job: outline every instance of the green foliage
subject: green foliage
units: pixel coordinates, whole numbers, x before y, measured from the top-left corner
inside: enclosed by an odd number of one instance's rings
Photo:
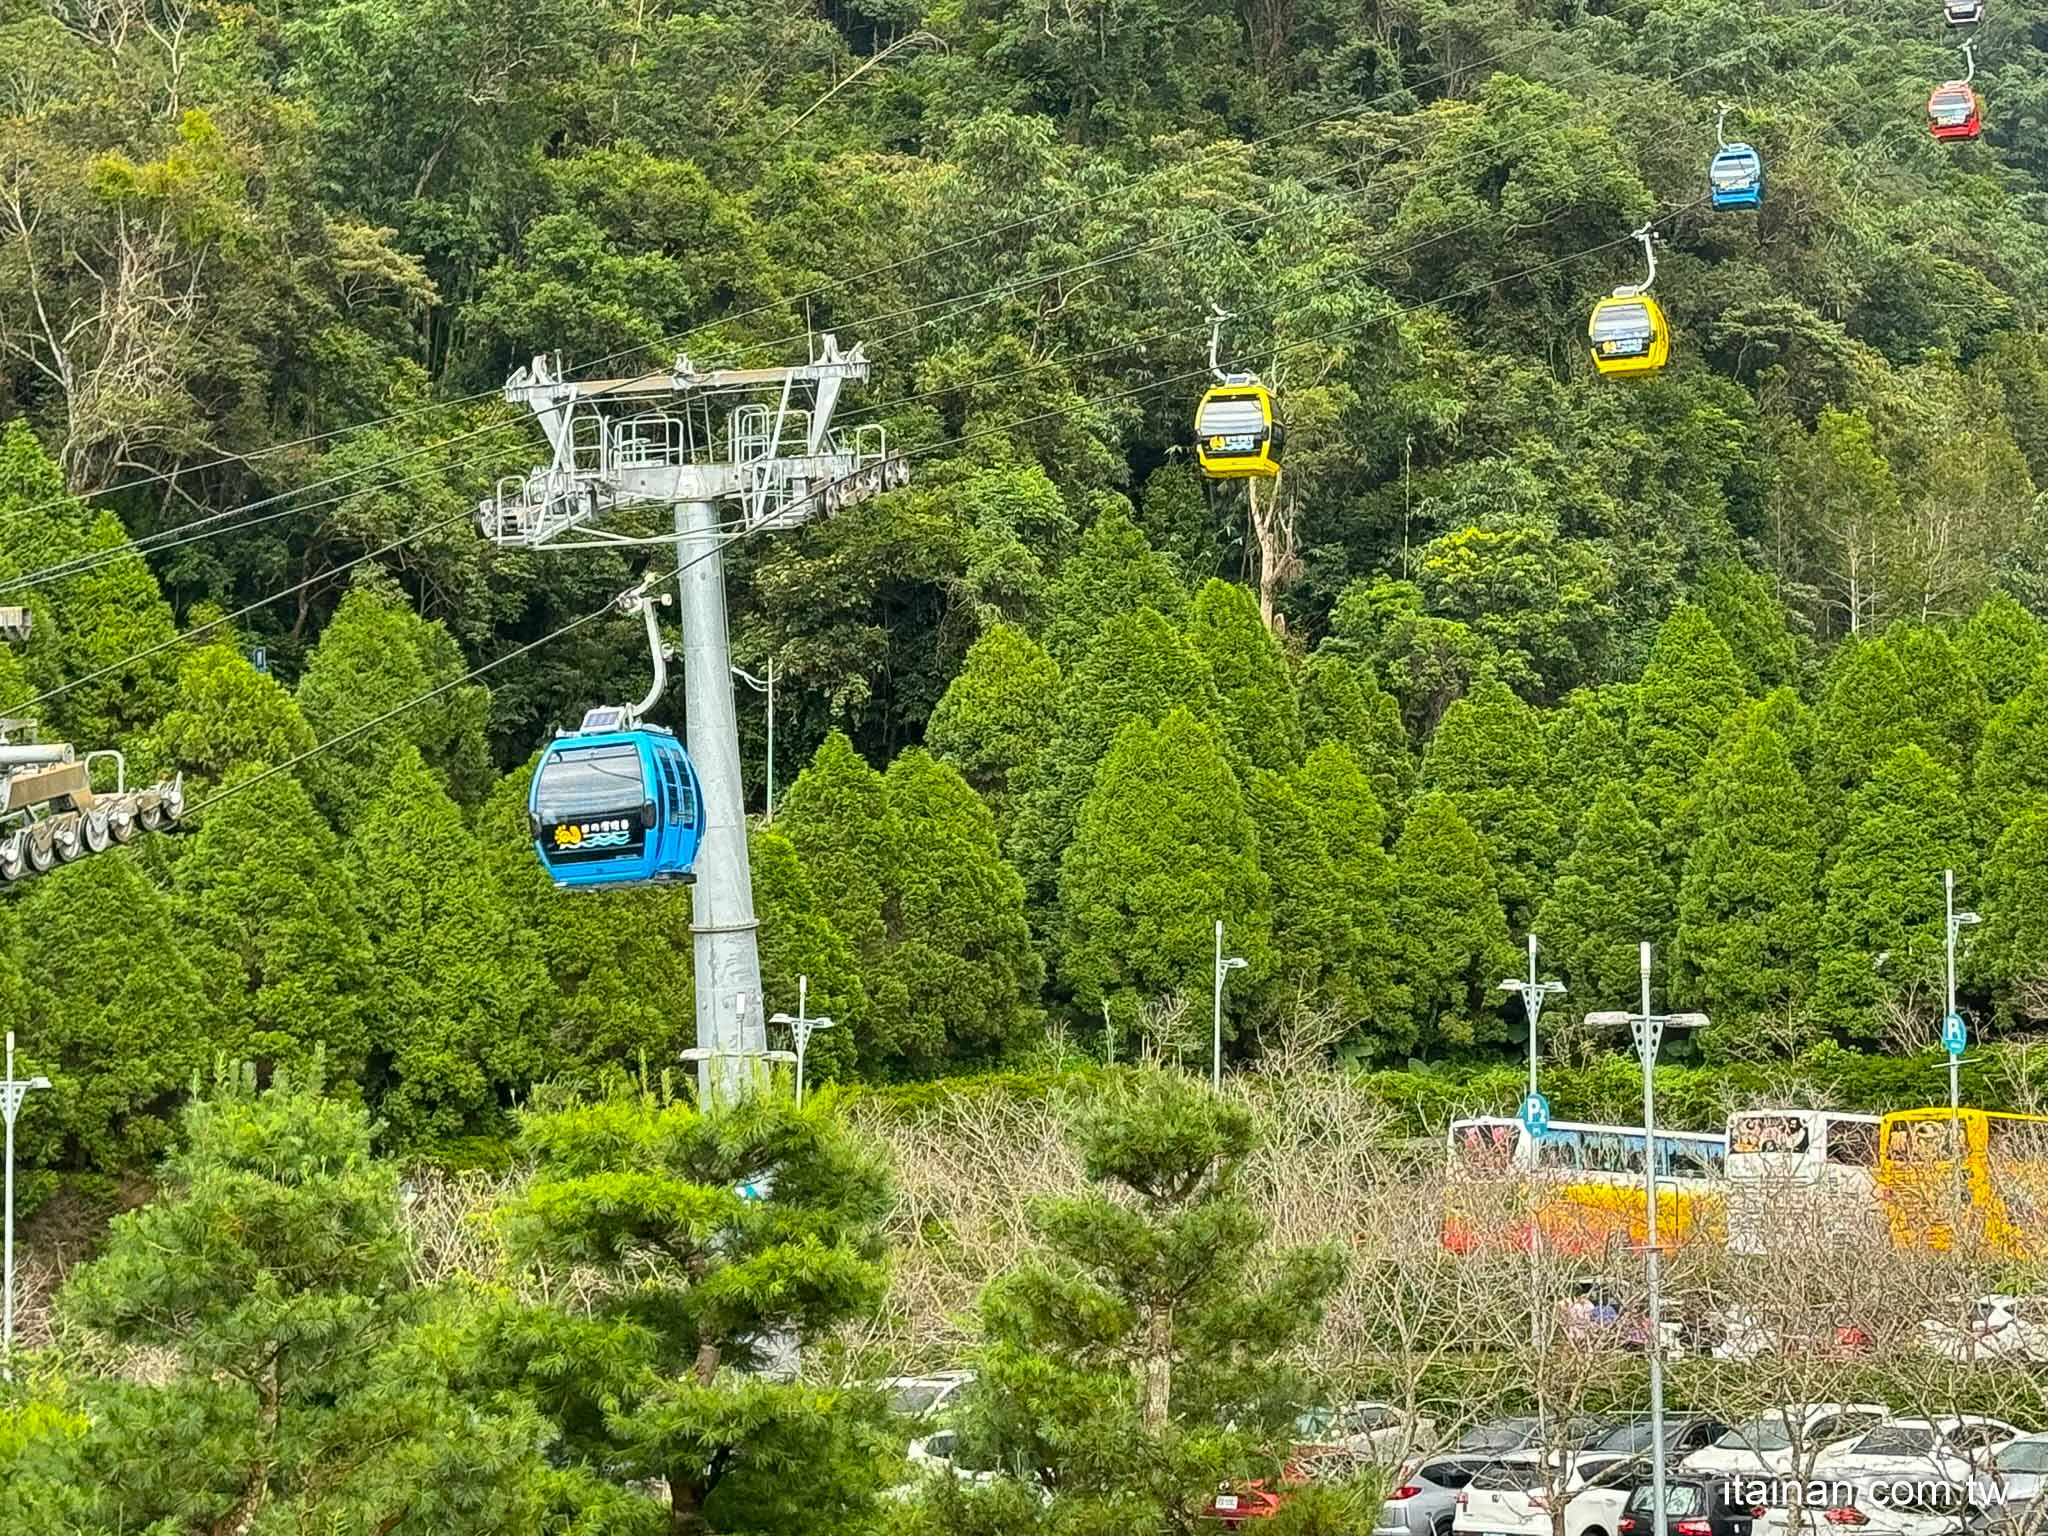
[[[615,1282],[585,1304],[503,1306],[488,1331],[489,1382],[525,1401],[557,1429],[562,1455],[581,1473],[639,1501],[650,1478],[667,1481],[670,1531],[782,1532],[871,1518],[879,1463],[865,1425],[872,1406],[850,1390],[758,1375],[773,1340],[806,1345],[879,1301],[878,1228],[889,1201],[882,1168],[838,1126],[828,1093],[799,1113],[780,1097],[755,1097],[717,1115],[643,1097],[620,1096],[524,1117],[521,1142],[536,1164],[534,1180],[500,1215],[514,1254],[542,1263],[588,1265]]]
[[[1381,806],[1390,810],[1405,805],[1415,779],[1415,764],[1397,704],[1370,673],[1328,647],[1319,647],[1305,662],[1300,675],[1299,708],[1307,747],[1330,743],[1344,746],[1367,776]]]
[[[1486,846],[1447,794],[1427,792],[1415,804],[1394,849],[1396,898],[1394,927],[1400,938],[1400,974],[1410,994],[1409,1012],[1392,1044],[1429,1053],[1490,1040],[1500,1033],[1496,983],[1517,964]]]
[[[1885,758],[1849,805],[1849,832],[1827,871],[1814,1010],[1823,1021],[1852,1039],[1882,1040],[1910,1033],[1924,1039],[1937,1037],[1945,1002],[1942,995],[1945,924],[1942,872],[1974,863],[1969,816],[1955,775],[1917,745],[1906,745]]]
[[[1678,926],[1673,954],[1679,968],[1679,992],[1731,1033],[1787,1021],[1804,1004],[1810,985],[1818,922],[1819,836],[1804,789],[1781,738],[1766,724],[1757,724],[1711,764],[1700,785],[1697,812],[1701,830],[1686,859],[1678,900]]]
[[[1212,578],[1197,595],[1188,622],[1187,639],[1207,661],[1220,698],[1222,727],[1234,756],[1256,767],[1282,771],[1299,761],[1303,747],[1303,729],[1292,681],[1280,646],[1261,621],[1253,593],[1242,587]]]
[[[1344,1267],[1335,1247],[1275,1251],[1242,1192],[1242,1167],[1256,1144],[1248,1112],[1212,1098],[1183,1074],[1117,1073],[1079,1113],[1074,1135],[1091,1190],[1034,1201],[1029,1217],[1043,1250],[988,1286],[982,1298],[979,1377],[967,1396],[965,1435],[998,1465],[1034,1468],[1051,1499],[1045,1516],[1059,1528],[1173,1528],[1200,1514],[1221,1477],[1258,1465],[1257,1439],[1290,1419],[1302,1394],[1286,1353],[1314,1329]]]
[[[1258,865],[1256,831],[1213,728],[1179,707],[1154,726],[1135,718],[1119,732],[1079,813],[1076,833],[1062,860],[1058,892],[1062,976],[1080,1006],[1092,1012],[1107,1006],[1129,1023],[1138,1005],[1175,992],[1191,1000],[1208,993],[1214,962],[1214,924],[1223,922],[1229,952],[1246,960],[1241,983],[1226,1001],[1233,1019],[1244,1012],[1244,1001],[1271,974],[1269,881]]]
[[[1994,712],[1987,723],[1975,768],[1972,786],[1979,829],[1987,842],[1995,842],[2018,815],[2048,795],[2048,659],[2038,662],[2029,683]]]
[[[806,1079],[826,1082],[852,1076],[859,1051],[858,1028],[870,1009],[855,954],[830,919],[792,843],[782,833],[759,826],[750,833],[749,844],[754,903],[760,936],[759,952],[765,1014],[796,1014],[801,1001],[810,1015],[831,1018],[833,1025],[814,1034],[806,1051]],[[679,975],[683,967],[672,957],[671,965]]]
[[[1994,707],[2002,705],[2024,688],[2031,678],[2044,645],[2039,619],[2007,592],[1993,592],[1958,630],[1955,644]]]
[[[1646,939],[1662,949],[1675,927],[1674,885],[1664,870],[1659,833],[1638,811],[1622,783],[1604,783],[1580,824],[1576,840],[1537,919],[1535,929],[1580,1012],[1634,999],[1639,972],[1639,944]]]
[[[1011,785],[1027,776],[1051,734],[1062,677],[1058,666],[1029,635],[1009,624],[990,626],[969,650],[961,669],[935,707],[927,727],[926,743],[937,755],[955,764],[992,809],[1002,816],[1009,809]]]
[[[1550,784],[1550,765],[1537,715],[1502,683],[1489,680],[1447,710],[1424,754],[1421,779],[1422,791],[1444,795],[1479,836],[1496,878],[1499,897],[1512,928],[1525,932],[1545,894],[1562,845]]]
[[[1106,620],[1150,608],[1171,619],[1181,619],[1188,607],[1185,587],[1169,561],[1152,550],[1122,497],[1106,496],[1097,501],[1095,518],[1083,535],[1076,551],[1061,566],[1048,596],[1048,618],[1041,639],[1046,650],[1064,667],[1072,668]]]
[[[1665,827],[1683,804],[1723,722],[1746,697],[1742,671],[1729,645],[1706,612],[1688,605],[1675,610],[1660,629],[1654,650],[1637,689],[1628,742],[1641,776],[1636,795],[1638,809],[1655,824]]]
[[[1985,922],[1978,952],[1999,986],[2002,1009],[2010,1016],[2029,1021],[2048,1015],[2048,802],[2035,801],[2014,817],[1986,860],[1979,902]]]
[[[257,670],[230,644],[218,640],[190,653],[178,669],[176,692],[154,735],[154,754],[167,768],[185,774],[188,796],[197,801],[230,778],[237,769],[282,765],[311,750],[315,738],[289,691]]]

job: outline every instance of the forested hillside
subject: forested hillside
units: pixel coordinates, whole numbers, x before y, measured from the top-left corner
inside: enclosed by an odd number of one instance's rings
[[[2048,3],[1996,0],[1976,39],[1984,140],[1935,143],[1926,95],[1964,68],[1935,0],[1247,0],[839,1],[281,0],[275,5],[0,0],[0,601],[32,608],[32,639],[0,653],[0,715],[38,718],[44,739],[123,751],[130,780],[183,773],[191,822],[0,895],[0,1012],[59,1090],[22,1123],[31,1165],[113,1173],[161,1152],[184,1087],[219,1058],[324,1063],[329,1086],[363,1093],[394,1147],[456,1156],[498,1142],[531,1085],[667,1064],[692,1039],[687,892],[558,896],[526,841],[525,783],[546,733],[647,685],[637,621],[598,613],[641,566],[620,552],[506,553],[477,535],[477,500],[545,455],[503,379],[538,351],[580,375],[797,360],[828,329],[875,363],[840,419],[884,425],[913,482],[803,529],[740,539],[728,554],[735,662],[777,674],[777,804],[752,843],[769,1011],[809,1001],[839,1022],[812,1050],[820,1075],[894,1080],[1150,1041],[1169,1054],[1206,1030],[1215,920],[1243,959],[1225,1000],[1234,1052],[1304,1027],[1364,1065],[1507,1056],[1521,1039],[1520,1005],[1497,990],[1533,927],[1577,1011],[1633,1001],[1639,939],[1658,943],[1673,1004],[1710,1011],[1707,1058],[1924,1049],[1941,1019],[1942,869],[1986,920],[1963,959],[1963,999],[1979,1030],[2018,1036],[2048,1017],[2047,413]],[[1256,497],[1195,472],[1188,424],[1208,374],[1210,305],[1228,310],[1223,354],[1274,387],[1289,432],[1285,474]],[[1631,230],[1654,225],[1674,364],[1652,379],[1599,379],[1584,344],[1592,302],[1645,274]],[[1760,212],[1712,211],[1704,177],[1720,108],[1769,170]],[[741,692],[752,809],[765,812],[765,719]]]

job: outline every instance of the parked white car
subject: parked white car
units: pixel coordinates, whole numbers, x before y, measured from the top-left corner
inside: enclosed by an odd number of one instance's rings
[[[935,1373],[927,1376],[898,1376],[884,1379],[881,1384],[892,1412],[905,1417],[928,1418],[936,1416],[944,1406],[975,1380],[975,1372],[958,1370]]]
[[[1973,1305],[1967,1318],[1928,1319],[1921,1324],[1921,1336],[1929,1349],[1958,1362],[1993,1359],[2005,1359],[2041,1363],[2048,1362],[2048,1297],[1999,1293],[1982,1297]]]
[[[2013,1506],[2038,1504],[2048,1492],[2048,1434],[2027,1434],[2010,1442],[1993,1453],[1989,1470],[1972,1490],[1975,1503],[1987,1506],[1996,1505]]]
[[[1888,1407],[1876,1404],[1818,1404],[1766,1414],[1730,1429],[1710,1444],[1685,1456],[1680,1467],[1686,1471],[1769,1478],[1786,1476],[1797,1470],[1798,1457],[1803,1451],[1810,1459],[1878,1425],[1890,1416]]]
[[[1508,1461],[1479,1469],[1462,1492],[1451,1528],[1457,1536],[1554,1536],[1551,1499],[1559,1494],[1565,1499],[1564,1536],[1617,1536],[1620,1519],[1632,1488],[1648,1474],[1648,1458],[1632,1456],[1605,1462],[1588,1477],[1575,1472],[1556,1487],[1556,1474],[1531,1461]]]
[[[1848,1495],[1826,1506],[1791,1509],[1781,1505],[1768,1506],[1754,1528],[1754,1536],[1959,1536],[1971,1509],[1965,1484],[1949,1485],[1945,1495],[1939,1479],[1924,1479],[1929,1485],[1908,1497],[1908,1488],[1925,1478],[1905,1478],[1903,1486],[1894,1486],[1891,1479],[1879,1473],[1852,1481]]]
[[[1310,1409],[1299,1416],[1294,1427],[1295,1452],[1301,1456],[1335,1455],[1361,1461],[1392,1462],[1406,1455],[1425,1453],[1436,1445],[1438,1430],[1435,1421],[1383,1402],[1355,1401],[1332,1408]]]
[[[1874,1478],[1943,1479],[1966,1487],[1991,1465],[1992,1454],[2021,1435],[2019,1428],[1995,1418],[1972,1416],[1890,1417],[1855,1439],[1841,1443],[1816,1459],[1815,1476],[1859,1482]]]

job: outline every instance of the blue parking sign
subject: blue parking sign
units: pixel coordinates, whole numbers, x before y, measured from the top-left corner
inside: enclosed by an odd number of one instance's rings
[[[1960,1014],[1951,1013],[1945,1017],[1941,1036],[1943,1047],[1950,1056],[1960,1056],[1968,1045],[1968,1032],[1966,1022]]]
[[[1547,1130],[1550,1123],[1550,1107],[1546,1097],[1539,1092],[1530,1092],[1523,1100],[1521,1106],[1521,1120],[1526,1131],[1533,1137],[1541,1137]]]

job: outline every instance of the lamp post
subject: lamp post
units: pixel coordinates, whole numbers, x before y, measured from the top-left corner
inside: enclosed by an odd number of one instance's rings
[[[1523,1128],[1533,1141],[1548,1121],[1548,1107],[1540,1095],[1538,1084],[1538,1022],[1546,998],[1565,993],[1565,985],[1557,980],[1539,981],[1537,975],[1538,939],[1532,932],[1527,937],[1528,979],[1505,978],[1498,985],[1499,990],[1520,994],[1524,1003],[1528,1029],[1528,1088],[1522,1111]],[[1541,1217],[1534,1200],[1532,1184],[1529,1234],[1530,1258],[1531,1345],[1541,1348],[1543,1336],[1540,1258]]]
[[[835,1021],[827,1016],[808,1016],[807,1011],[808,975],[799,975],[799,1007],[795,1017],[783,1011],[773,1015],[770,1022],[786,1026],[790,1029],[794,1048],[795,1076],[795,1104],[800,1109],[803,1102],[805,1082],[805,1057],[809,1038],[815,1030],[834,1027]]]
[[[4,1238],[0,1238],[0,1246],[4,1246],[4,1259],[0,1259],[0,1375],[6,1375],[11,1364],[14,1316],[14,1127],[19,1112],[29,1092],[53,1087],[48,1077],[17,1079],[14,1070],[15,1036],[11,1029],[5,1035],[4,1076],[0,1076],[0,1119],[4,1119]]]
[[[1664,1033],[1669,1029],[1696,1029],[1709,1023],[1704,1013],[1678,1013],[1659,1016],[1651,1011],[1652,944],[1644,940],[1640,945],[1641,1013],[1601,1012],[1586,1014],[1588,1028],[1629,1028],[1642,1065],[1644,1154],[1646,1287],[1648,1319],[1647,1353],[1651,1402],[1651,1471],[1657,1526],[1650,1536],[1665,1536],[1666,1510],[1661,1317],[1656,1138],[1654,1114],[1654,1066]]]
[[[1959,1239],[1964,1192],[1959,1097],[1959,1063],[1967,1042],[1967,1027],[1956,1008],[1956,952],[1960,929],[1983,921],[1975,911],[1955,911],[1955,881],[1953,868],[1944,871],[1945,909],[1945,1010],[1942,1039],[1948,1055],[1948,1071],[1951,1143],[1950,1154],[1956,1177],[1956,1217],[1951,1229],[1951,1244]]]
[[[764,824],[772,824],[775,792],[774,757],[775,729],[775,663],[772,655],[765,666],[765,678],[758,678],[736,666],[731,667],[732,674],[755,691],[766,695],[766,751],[765,774],[766,782]]]
[[[1219,918],[1215,924],[1215,959],[1213,977],[1212,1050],[1212,1090],[1220,1093],[1222,1045],[1222,1004],[1225,979],[1228,972],[1246,967],[1248,963],[1243,957],[1225,957],[1223,952],[1224,922]]]
[[[700,1085],[709,1081],[704,1075],[708,1064],[719,1061],[732,1060],[750,1062],[767,1062],[794,1063],[799,1059],[793,1051],[763,1050],[758,1051],[730,1048],[691,1047],[680,1052],[680,1059],[698,1066],[700,1073]],[[730,1102],[736,1095],[731,1086],[731,1078],[721,1079],[725,1089],[720,1094],[720,1102]],[[709,1101],[700,1098],[700,1104]]]

